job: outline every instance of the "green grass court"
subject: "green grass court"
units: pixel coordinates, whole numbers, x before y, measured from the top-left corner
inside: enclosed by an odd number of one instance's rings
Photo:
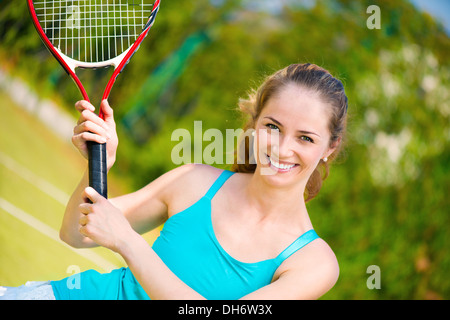
[[[95,269],[100,272],[106,272],[110,268],[125,266],[121,257],[104,248],[86,249],[72,249],[60,241],[57,234],[64,214],[65,202],[83,174],[86,163],[69,141],[63,141],[30,114],[13,103],[5,92],[0,91],[0,163],[0,285],[9,286],[18,286],[30,281],[56,280],[72,275],[68,270],[69,266],[77,266],[80,270]],[[110,196],[118,192],[122,185],[117,179],[110,179]],[[147,240],[152,241],[153,236],[149,235]]]

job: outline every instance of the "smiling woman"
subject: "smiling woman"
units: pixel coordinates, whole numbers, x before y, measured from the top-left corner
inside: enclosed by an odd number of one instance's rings
[[[235,171],[223,170],[207,165],[183,165],[166,173],[135,192],[106,200],[88,184],[87,172],[73,193],[67,205],[60,233],[61,239],[70,245],[79,248],[102,246],[120,254],[128,265],[104,275],[90,269],[78,274],[80,286],[75,290],[66,279],[50,282],[54,297],[58,299],[245,299],[253,300],[274,299],[317,299],[331,289],[338,279],[339,269],[336,257],[328,244],[318,236],[312,225],[302,194],[306,191],[308,200],[317,194],[317,185],[310,181],[321,165],[327,168],[326,158],[333,159],[342,139],[347,103],[341,82],[319,67],[307,64],[289,66],[270,77],[257,92],[251,111],[251,120],[247,126],[255,132],[253,144],[256,161],[253,168],[234,167]],[[118,143],[113,112],[105,100],[101,105],[105,120],[99,118],[93,111],[93,107],[88,101],[79,101],[76,105],[80,118],[74,130],[74,144],[86,158],[86,142],[102,138],[108,141],[108,169],[113,166]],[[164,223],[159,236],[151,248],[140,234],[155,228]]]
[[[308,201],[314,198],[318,193],[329,172],[329,163],[337,157],[340,149],[346,128],[348,101],[342,82],[331,75],[327,70],[312,64],[293,64],[275,73],[267,78],[257,91],[252,92],[248,98],[240,100],[240,109],[249,116],[244,130],[255,129],[265,127],[272,130],[276,130],[281,134],[281,138],[285,140],[288,133],[284,127],[286,124],[281,122],[282,118],[291,125],[296,132],[292,132],[292,137],[297,137],[299,146],[311,144],[312,146],[326,148],[320,160],[309,175],[305,190],[305,200]],[[254,160],[248,157],[243,163],[235,163],[232,171],[250,173],[255,172],[257,166]],[[277,158],[269,157],[268,161],[280,170],[290,166],[286,161],[293,160],[294,156],[284,162],[281,154],[276,154]],[[246,150],[253,147],[253,141],[244,141]],[[265,150],[273,150],[273,147],[264,146]],[[264,138],[264,143],[268,143],[265,138],[258,135],[259,139]],[[251,152],[245,152],[246,155],[251,155]],[[264,156],[260,159],[264,164]],[[278,116],[273,116],[274,111]],[[281,163],[285,166],[277,165]]]

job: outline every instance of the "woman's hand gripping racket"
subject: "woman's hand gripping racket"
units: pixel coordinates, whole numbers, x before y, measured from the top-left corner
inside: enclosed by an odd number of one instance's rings
[[[141,43],[148,33],[154,22],[159,9],[160,0],[73,0],[27,0],[30,13],[35,27],[45,45],[76,84],[85,100],[90,101],[87,93],[75,72],[77,67],[94,69],[102,67],[113,66],[114,71],[105,88],[102,99],[107,99],[115,80],[138,49]],[[89,155],[89,185],[106,198],[107,194],[107,181],[106,144],[88,141]],[[104,118],[100,107],[99,117]]]

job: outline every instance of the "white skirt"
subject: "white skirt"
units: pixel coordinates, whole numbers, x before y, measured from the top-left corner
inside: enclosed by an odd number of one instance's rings
[[[56,300],[53,291],[52,287],[49,281],[30,281],[25,284],[19,287],[10,287],[0,286],[0,300]]]

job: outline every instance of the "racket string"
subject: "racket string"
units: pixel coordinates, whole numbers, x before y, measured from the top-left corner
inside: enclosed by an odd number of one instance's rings
[[[67,56],[78,61],[89,62],[99,62],[111,59],[119,55],[133,44],[144,28],[152,11],[153,5],[152,1],[142,0],[56,0],[40,0],[34,2],[35,11],[42,28],[54,46]]]

